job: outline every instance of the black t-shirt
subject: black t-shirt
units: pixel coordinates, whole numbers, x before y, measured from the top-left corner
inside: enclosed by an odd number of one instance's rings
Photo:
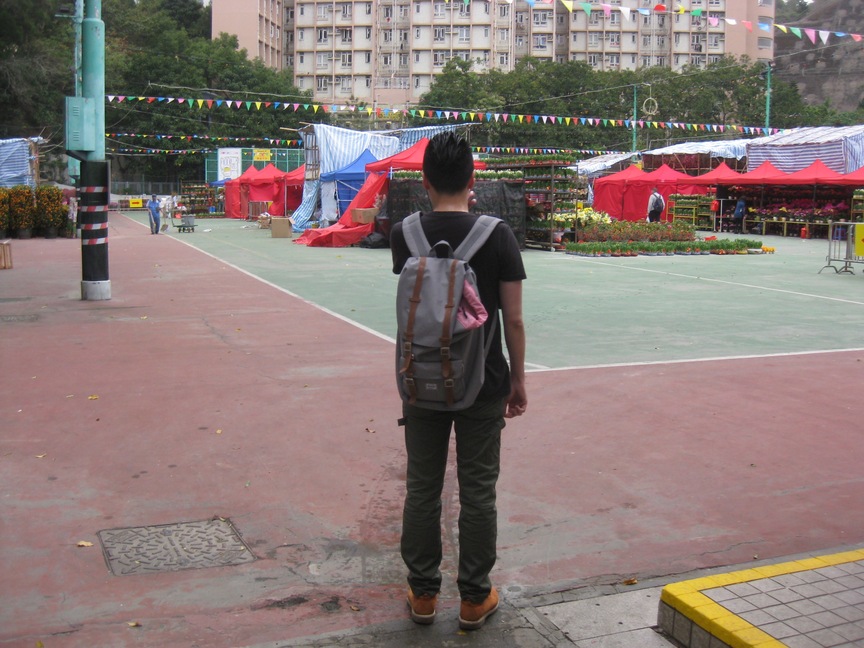
[[[493,231],[488,240],[469,262],[476,275],[481,300],[489,315],[486,325],[486,336],[490,334],[493,314],[500,309],[499,282],[525,280],[526,276],[517,241],[510,228],[502,222]],[[429,212],[421,215],[421,223],[427,239],[432,246],[443,240],[448,242],[454,250],[463,242],[478,216],[467,212]],[[496,321],[495,330],[491,332],[494,336],[486,362],[484,383],[477,400],[489,400],[506,397],[510,392],[509,369],[502,349],[500,315]],[[393,260],[393,272],[398,275],[407,260],[411,255],[404,238],[401,221],[392,227],[390,241]]]

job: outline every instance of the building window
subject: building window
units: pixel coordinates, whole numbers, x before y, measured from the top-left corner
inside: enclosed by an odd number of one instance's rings
[[[316,69],[325,69],[329,66],[330,55],[326,53],[316,53]]]
[[[470,27],[464,26],[460,26],[458,29],[458,42],[463,43],[470,43],[470,34],[471,30]]]
[[[470,7],[471,5],[467,3],[460,3],[459,8],[459,16],[463,18],[470,17],[470,11],[471,11]]]
[[[504,43],[509,42],[510,36],[509,29],[502,29],[498,31],[498,41]]]
[[[549,18],[549,12],[545,11],[535,11],[533,15],[533,22],[534,26],[547,26]]]
[[[409,57],[408,53],[400,53],[399,56],[399,66],[402,67],[407,67],[409,64]]]
[[[499,56],[498,62],[500,66],[504,66],[505,67],[509,65],[509,55],[505,53],[500,53]]]
[[[414,62],[418,64],[420,63],[421,59],[420,53],[419,52],[415,52],[414,55]]]
[[[329,77],[316,77],[316,90],[326,92],[329,87]]]
[[[391,43],[393,40],[393,34],[392,30],[384,30],[382,34],[383,36],[383,42],[386,43]]]
[[[352,18],[353,5],[349,4],[350,3],[340,4],[340,12],[342,19],[349,20]]]
[[[366,15],[372,15],[372,11],[373,7],[371,1],[370,3],[366,3]]]
[[[415,77],[414,80],[414,88],[419,88],[420,86],[420,79],[419,77]]]
[[[591,25],[598,25],[600,22],[600,16],[599,12],[595,11],[593,11],[590,15],[588,20],[588,24]]]
[[[385,6],[383,9],[383,17],[385,20],[385,22],[389,22],[392,20],[393,16],[393,10],[392,6]]]
[[[433,14],[435,18],[443,18],[446,14],[446,8],[445,4],[440,2],[435,2],[433,10]]]
[[[589,47],[595,47],[599,46],[600,38],[600,32],[590,32],[588,35],[588,43]]]
[[[352,81],[351,77],[342,77],[340,83],[340,91],[343,93],[350,93],[352,89]]]
[[[388,68],[392,67],[392,54],[384,54],[381,58],[382,63],[384,66]]]
[[[613,12],[610,16],[610,24],[613,25],[620,25],[621,23],[621,16],[620,12]]]
[[[498,14],[500,18],[508,18],[510,14],[510,6],[507,4],[500,4],[498,8],[499,10]]]
[[[651,57],[649,56],[643,56],[641,59],[641,66],[644,67],[650,67],[651,63]]]
[[[596,54],[588,54],[587,57],[587,62],[590,66],[595,67],[597,67],[598,63],[598,55]]]
[[[343,43],[351,43],[353,39],[353,31],[349,28],[340,29],[340,38]]]
[[[620,47],[620,41],[621,33],[607,33],[609,45],[612,47]]]
[[[772,39],[768,38],[760,37],[758,40],[758,49],[770,49],[773,43]]]
[[[448,33],[447,29],[443,27],[434,27],[433,38],[434,42],[445,42],[445,37]]]
[[[404,19],[409,17],[409,6],[407,5],[400,5],[399,8],[399,17]]]
[[[445,52],[434,51],[433,54],[433,63],[434,67],[442,67],[446,64],[447,60],[447,56]]]
[[[293,22],[295,18],[295,11],[293,7],[291,8],[287,8],[286,11],[286,21],[289,22]]]
[[[415,27],[415,39],[421,39],[422,35],[421,28],[417,27],[416,29]]]
[[[317,43],[322,44],[327,43],[329,39],[329,30],[325,28],[319,28],[317,31]]]
[[[342,52],[341,55],[341,67],[351,67],[353,63],[353,54],[350,52]]]
[[[548,45],[547,35],[535,35],[533,38],[533,45],[535,49],[546,49]]]
[[[642,46],[647,48],[651,46],[652,36],[643,34],[642,39]]]
[[[620,56],[617,54],[608,55],[607,60],[610,67],[617,67],[620,63]]]
[[[371,62],[371,52],[366,52],[364,58],[366,64],[370,64]]]
[[[366,40],[371,40],[372,36],[372,28],[370,27],[366,27]]]
[[[329,14],[329,10],[331,5],[327,4],[318,4],[317,7],[317,18],[326,20]]]

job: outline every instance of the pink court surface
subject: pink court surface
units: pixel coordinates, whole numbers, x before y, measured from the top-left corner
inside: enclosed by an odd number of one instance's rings
[[[109,243],[111,301],[80,301],[81,252],[79,240],[12,240],[14,269],[0,271],[0,507],[0,645],[91,646],[242,646],[305,637],[404,619],[405,573],[398,553],[404,466],[398,402],[392,375],[395,282],[388,250],[305,248],[236,220],[199,221],[197,232],[152,236],[140,214],[112,214]],[[822,272],[827,241],[766,237],[776,254],[726,257],[643,257],[599,260],[526,250],[525,317],[528,329],[529,403],[527,415],[509,422],[504,432],[499,501],[499,558],[492,580],[510,597],[530,597],[582,587],[688,574],[694,571],[864,543],[864,425],[864,276]],[[133,546],[119,560],[136,573],[124,574],[106,559],[103,540],[121,529],[229,520],[248,560],[239,564],[171,570],[154,546]],[[459,493],[451,477],[444,492],[445,570],[444,609],[459,605],[454,580]]]

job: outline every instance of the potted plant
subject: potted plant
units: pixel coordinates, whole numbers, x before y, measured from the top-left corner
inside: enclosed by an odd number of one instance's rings
[[[18,185],[9,189],[8,201],[10,228],[16,230],[18,239],[29,239],[32,235],[32,228],[34,227],[35,211],[35,198],[32,189],[26,185]]]
[[[68,209],[63,205],[63,194],[61,188],[54,186],[43,185],[36,188],[36,224],[46,238],[56,238],[66,222]]]
[[[5,238],[7,232],[10,228],[9,223],[8,192],[6,188],[0,186],[0,238]]]

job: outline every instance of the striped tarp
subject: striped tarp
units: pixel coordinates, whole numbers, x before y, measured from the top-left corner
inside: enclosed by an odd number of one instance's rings
[[[843,127],[810,127],[796,129],[775,135],[754,140],[747,148],[748,163],[748,171],[756,168],[765,161],[770,161],[778,168],[788,173],[805,168],[818,159],[830,168],[841,173],[848,173],[864,166],[864,125]]]
[[[0,186],[5,187],[20,185],[26,185],[35,186],[35,179],[31,172],[31,166],[30,143],[37,140],[17,138],[0,140]]]
[[[452,130],[461,126],[457,125],[432,126],[407,129],[390,133],[386,131],[358,131],[322,124],[317,124],[313,127],[318,147],[321,174],[332,173],[354,162],[367,148],[379,159],[387,158],[408,148],[424,137],[431,137],[444,130]],[[305,182],[302,203],[293,213],[294,231],[301,232],[306,229],[318,206],[323,184],[318,180]],[[325,220],[334,220],[335,214],[322,214]]]

